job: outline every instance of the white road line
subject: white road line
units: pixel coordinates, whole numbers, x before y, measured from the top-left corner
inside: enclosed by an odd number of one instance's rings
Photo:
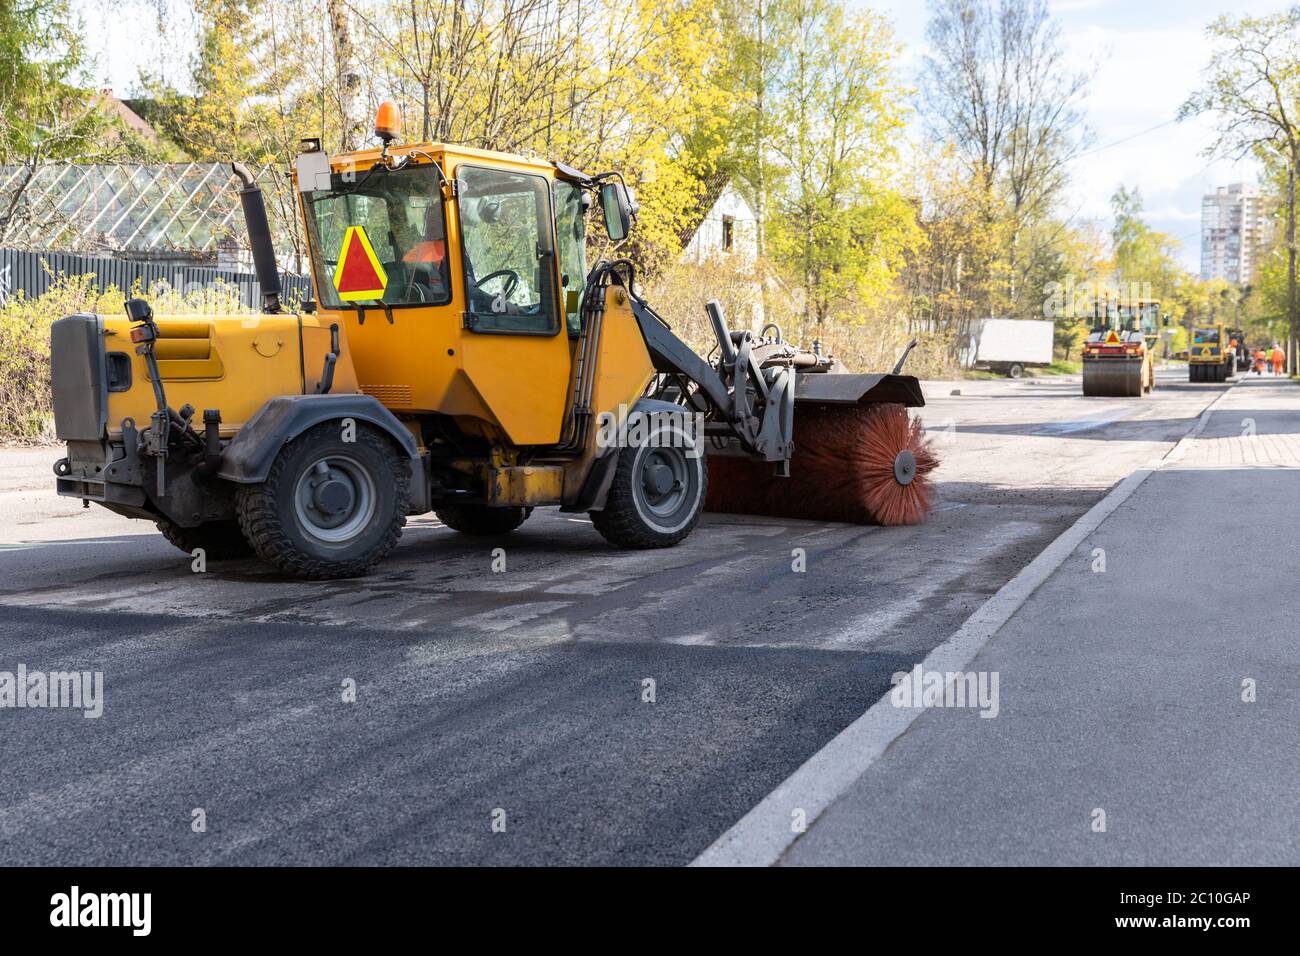
[[[886,694],[801,766],[689,864],[693,866],[769,866],[775,864],[801,834],[793,831],[794,812],[800,810],[809,828],[821,814],[841,797],[910,725],[924,709],[894,707]],[[1009,619],[1070,555],[1159,467],[1179,461],[1206,426],[1216,404],[1232,391],[1229,387],[1207,406],[1191,429],[1162,460],[1132,473],[1061,535],[986,602],[952,635],[930,653],[920,665],[924,671],[957,672],[962,670]]]

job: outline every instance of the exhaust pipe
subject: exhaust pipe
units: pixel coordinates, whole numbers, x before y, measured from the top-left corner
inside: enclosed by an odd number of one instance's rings
[[[239,193],[256,274],[263,296],[263,306],[265,313],[280,313],[282,288],[276,260],[262,191],[256,185],[250,170],[243,163],[232,163],[233,172],[241,179],[243,186]]]

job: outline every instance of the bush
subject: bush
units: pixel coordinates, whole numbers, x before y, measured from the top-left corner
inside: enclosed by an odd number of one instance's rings
[[[50,325],[58,318],[81,311],[120,315],[125,295],[113,286],[100,291],[93,275],[69,276],[59,274],[48,292],[34,299],[20,292],[0,307],[0,441],[29,443],[52,442],[54,437],[50,379]],[[237,288],[223,284],[182,293],[160,282],[147,292],[158,315],[192,315],[250,311],[241,302]],[[142,294],[137,286],[131,294]]]

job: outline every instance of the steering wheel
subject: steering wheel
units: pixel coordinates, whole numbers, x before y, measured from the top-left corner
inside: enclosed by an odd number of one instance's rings
[[[521,281],[518,274],[512,270],[502,269],[490,273],[482,278],[476,279],[474,283],[476,290],[486,295],[492,295],[482,287],[488,282],[496,278],[505,277],[506,280],[500,293],[501,297],[508,300]]]

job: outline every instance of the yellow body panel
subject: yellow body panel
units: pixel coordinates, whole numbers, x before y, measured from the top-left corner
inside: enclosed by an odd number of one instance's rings
[[[611,286],[606,293],[606,305],[597,357],[591,410],[598,415],[603,412],[618,413],[620,405],[629,408],[642,396],[654,373],[653,364],[624,289]]]
[[[513,466],[490,471],[487,500],[496,506],[523,506],[528,507],[558,504],[561,500],[565,474],[565,468],[561,466]]]
[[[222,412],[222,436],[231,437],[271,397],[316,391],[330,345],[329,323],[316,316],[278,315],[228,315],[176,318],[159,317],[156,352],[169,404],[176,409],[187,403],[196,408],[195,425],[200,428],[203,409],[216,408]],[[120,437],[122,419],[132,418],[140,428],[146,426],[156,406],[145,358],[136,354],[129,335],[130,323],[125,317],[104,317],[105,351],[128,354],[131,367],[131,385],[128,391],[108,393],[108,429],[110,437]],[[340,327],[342,354],[335,371],[332,393],[356,392],[355,374],[349,361],[345,335]]]
[[[621,419],[644,393],[654,373],[654,368],[642,335],[624,291],[616,286],[606,290],[605,311],[598,345],[591,406],[593,414],[584,445],[583,457],[566,475],[563,499],[572,500],[577,497],[592,463],[605,450],[597,446],[595,438],[601,413],[611,413]]]

